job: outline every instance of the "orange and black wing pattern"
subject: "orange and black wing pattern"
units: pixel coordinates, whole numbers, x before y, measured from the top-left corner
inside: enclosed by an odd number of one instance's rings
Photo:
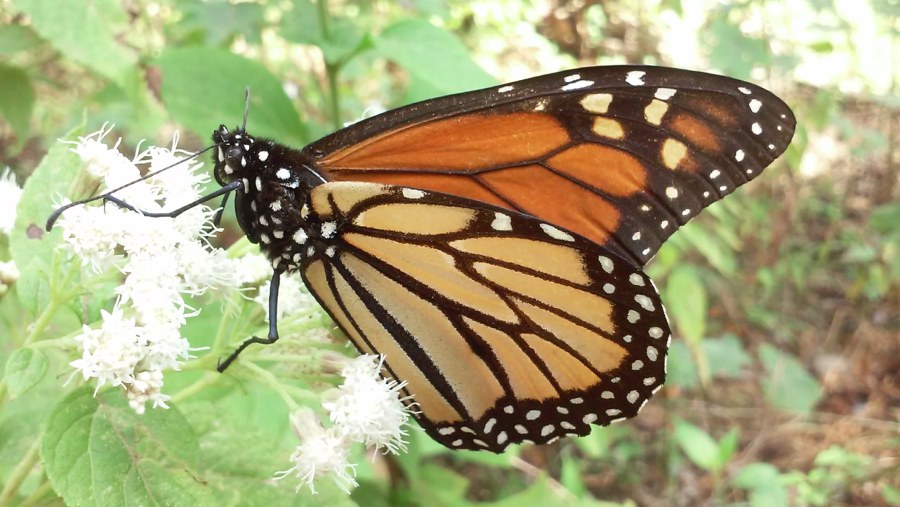
[[[352,125],[307,146],[304,151],[319,172],[331,181],[362,181],[393,184],[456,195],[527,214],[582,235],[637,266],[643,266],[673,232],[706,207],[755,177],[786,149],[793,135],[796,119],[781,99],[756,85],[721,76],[662,67],[614,66],[586,68],[543,76],[486,89],[438,98],[386,112]]]
[[[523,442],[547,443],[566,435],[587,435],[592,424],[604,425],[633,416],[664,383],[670,332],[663,307],[652,281],[631,262],[577,234],[529,215],[457,196],[404,187],[360,182],[329,182],[312,188],[305,206],[306,221],[323,231],[316,242],[309,238],[299,270],[311,292],[362,352],[385,355],[384,371],[398,381],[407,381],[406,392],[414,396],[416,418],[433,439],[453,449],[503,451],[508,444]]]

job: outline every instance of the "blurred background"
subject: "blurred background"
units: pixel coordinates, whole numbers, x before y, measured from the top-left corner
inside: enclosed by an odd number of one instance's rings
[[[659,64],[709,71],[755,82],[779,94],[797,113],[798,129],[791,147],[765,174],[723,202],[715,204],[669,241],[648,269],[663,293],[675,332],[667,387],[633,420],[548,446],[526,447],[502,456],[450,452],[423,442],[395,461],[374,464],[351,499],[359,505],[404,505],[877,506],[900,505],[900,156],[896,148],[900,135],[900,6],[891,0],[778,0],[756,1],[674,0],[370,0],[199,1],[103,0],[60,2],[53,0],[0,0],[0,169],[9,167],[21,185],[59,138],[95,131],[111,122],[129,154],[140,139],[167,146],[178,129],[185,148],[202,148],[218,124],[237,125],[242,120],[244,86],[253,89],[249,126],[254,133],[299,146],[355,120],[417,100],[580,66],[629,63]],[[19,316],[7,309],[1,333]],[[240,232],[233,224],[222,241],[232,241]]]

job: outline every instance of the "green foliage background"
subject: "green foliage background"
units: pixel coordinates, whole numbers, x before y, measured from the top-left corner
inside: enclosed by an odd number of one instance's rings
[[[0,299],[0,505],[50,505],[509,505],[900,505],[900,184],[897,35],[900,11],[890,1],[772,0],[757,2],[591,0],[222,1],[0,0],[0,162],[26,184],[15,232],[0,241],[0,260],[15,259],[23,275]],[[57,376],[72,357],[52,340],[31,341],[36,328],[53,337],[71,333],[111,304],[109,287],[100,287],[82,307],[47,313],[56,300],[49,287],[60,274],[52,256],[53,234],[37,244],[26,239],[48,214],[52,196],[88,194],[75,180],[78,163],[58,140],[94,131],[109,121],[128,144],[144,138],[166,146],[176,126],[186,134],[188,146],[203,147],[214,127],[241,123],[244,86],[251,86],[250,124],[254,133],[299,146],[367,114],[417,100],[577,66],[626,62],[677,65],[755,81],[783,96],[798,114],[799,130],[789,151],[757,181],[713,207],[671,239],[649,269],[663,293],[675,331],[668,385],[637,419],[548,447],[523,447],[501,456],[446,451],[414,430],[409,453],[396,458],[361,459],[360,486],[350,498],[325,484],[321,495],[294,494],[292,485],[270,482],[272,472],[285,467],[293,444],[284,406],[264,385],[242,384],[195,369],[172,376],[165,387],[175,396],[174,409],[135,416],[115,389],[97,394]],[[199,346],[218,331],[223,309],[209,304],[184,333]]]

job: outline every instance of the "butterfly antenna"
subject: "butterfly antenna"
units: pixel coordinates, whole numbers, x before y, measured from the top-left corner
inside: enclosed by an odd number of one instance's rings
[[[241,129],[242,132],[245,131],[248,118],[250,102],[250,87],[246,85],[245,90],[245,108],[243,117],[243,121]]]
[[[102,194],[85,199],[66,204],[56,209],[49,217],[46,224],[46,231],[50,231],[61,214],[68,209],[112,196],[115,193],[139,182],[144,181],[174,167],[175,167],[189,160],[194,159],[218,145],[213,145],[192,154],[187,157],[156,171],[147,174],[130,182]]]

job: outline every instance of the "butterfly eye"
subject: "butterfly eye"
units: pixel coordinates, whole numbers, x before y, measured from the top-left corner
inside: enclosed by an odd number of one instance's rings
[[[243,157],[243,153],[241,149],[237,146],[233,146],[224,151],[225,162],[232,167],[239,167],[241,164],[241,160]]]

